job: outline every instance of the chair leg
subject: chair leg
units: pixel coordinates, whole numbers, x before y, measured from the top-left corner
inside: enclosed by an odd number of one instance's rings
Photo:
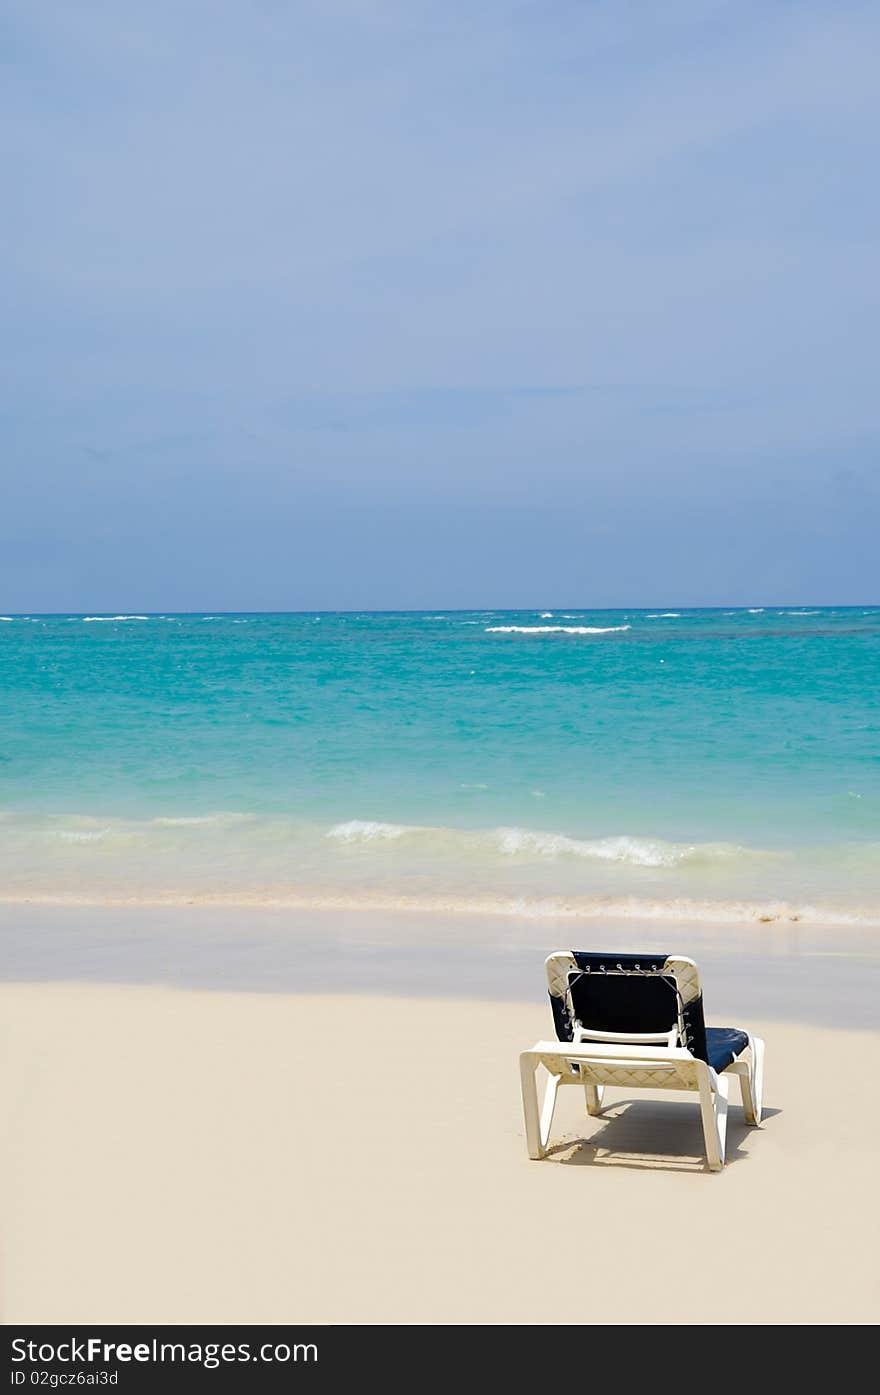
[[[752,1036],[752,1069],[750,1073],[749,1083],[752,1096],[752,1108],[747,1116],[750,1124],[760,1124],[764,1106],[764,1043],[759,1036]]]
[[[561,1076],[550,1074],[544,1096],[544,1100],[539,1112],[536,1076],[539,1058],[526,1051],[520,1055],[521,1088],[528,1152],[531,1159],[541,1159],[545,1153],[554,1114],[558,1089],[561,1082]]]
[[[603,1085],[598,1086],[587,1083],[584,1086],[586,1101],[586,1110],[588,1115],[595,1116],[600,1115],[603,1105],[603,1101],[605,1090]]]
[[[531,1159],[540,1159],[545,1154],[541,1142],[541,1123],[538,1105],[536,1075],[538,1059],[526,1051],[520,1055],[521,1090],[528,1154]]]
[[[739,1077],[743,1111],[746,1122],[754,1126],[760,1124],[762,1113],[764,1044],[761,1038],[749,1036],[748,1059],[737,1060],[734,1071]]]
[[[541,1112],[540,1129],[540,1142],[542,1154],[546,1149],[550,1134],[561,1077],[550,1074],[546,1088]]]
[[[729,1081],[723,1076],[717,1076],[705,1066],[698,1072],[699,1095],[706,1153],[709,1168],[713,1171],[719,1171],[724,1167],[725,1153]]]
[[[717,1133],[719,1145],[721,1167],[723,1167],[726,1159],[726,1136],[728,1115],[729,1093],[729,1080],[723,1076],[719,1076],[717,1080],[715,1098],[715,1110]]]

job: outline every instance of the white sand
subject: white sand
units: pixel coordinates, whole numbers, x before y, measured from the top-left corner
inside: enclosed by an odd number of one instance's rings
[[[555,1132],[567,1145],[539,1164],[525,1155],[518,1089],[517,1052],[549,1032],[549,1011],[541,1002],[525,1005],[430,1000],[180,992],[168,989],[27,985],[0,988],[3,1146],[3,1318],[7,1322],[666,1322],[869,1322],[880,1312],[876,1194],[880,1036],[749,1021],[767,1040],[766,1120],[761,1130],[746,1130],[738,1104],[731,1107],[728,1168],[718,1176],[703,1170],[697,1105],[683,1095],[629,1097],[615,1090],[606,1119],[587,1119],[579,1090],[563,1091]]]

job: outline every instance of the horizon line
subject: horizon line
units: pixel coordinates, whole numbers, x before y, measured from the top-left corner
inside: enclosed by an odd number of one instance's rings
[[[820,610],[880,609],[880,601],[830,603],[807,600],[766,602],[750,605],[746,603],[721,603],[710,605],[688,604],[672,602],[655,602],[649,605],[615,605],[595,606],[564,603],[524,606],[460,606],[357,608],[334,608],[308,607],[300,609],[264,609],[226,610],[222,609],[150,610],[119,612],[93,610],[67,611],[56,610],[50,611],[30,610],[26,612],[8,611],[3,618],[14,619],[71,617],[85,617],[92,614],[106,619],[151,618],[162,618],[168,616],[203,616],[211,613],[220,616],[238,616],[359,615],[486,614],[517,614],[570,611],[574,610],[587,613],[626,613],[675,608],[678,612],[697,611],[743,611],[755,613],[759,611],[811,607]]]

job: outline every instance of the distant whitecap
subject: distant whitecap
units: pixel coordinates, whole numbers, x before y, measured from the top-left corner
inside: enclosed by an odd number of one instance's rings
[[[573,635],[594,635],[618,632],[629,630],[631,626],[627,624],[619,626],[608,627],[564,626],[559,625],[549,626],[498,626],[486,627],[485,633],[551,634],[555,633]]]

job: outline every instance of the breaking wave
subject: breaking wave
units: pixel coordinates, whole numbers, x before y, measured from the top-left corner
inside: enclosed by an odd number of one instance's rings
[[[376,821],[351,820],[339,824],[330,829],[326,836],[343,843],[373,842],[394,840],[409,834],[429,833],[435,830],[380,822]]]
[[[227,811],[151,814],[140,818],[0,810],[0,899],[90,904],[191,903],[400,909],[534,917],[599,917],[751,922],[796,921],[832,925],[880,925],[876,875],[880,846],[875,842],[769,848],[722,841],[681,841],[638,833],[614,832],[595,837],[514,824],[462,827],[353,818],[330,824],[277,813]]]
[[[593,859],[652,868],[675,867],[687,862],[727,860],[750,854],[748,849],[732,844],[678,844],[658,839],[639,838],[623,835],[587,840],[579,840],[560,833],[548,833],[516,827],[498,829],[493,835],[501,852],[511,856],[534,856],[551,858],[570,857]]]
[[[370,844],[408,839],[450,850],[532,860],[585,859],[650,868],[673,868],[688,863],[729,862],[737,858],[774,856],[729,843],[676,843],[664,840],[621,835],[592,839],[578,839],[562,833],[511,826],[472,830],[422,825],[409,825],[367,820],[351,820],[333,826],[325,836],[343,844]]]

